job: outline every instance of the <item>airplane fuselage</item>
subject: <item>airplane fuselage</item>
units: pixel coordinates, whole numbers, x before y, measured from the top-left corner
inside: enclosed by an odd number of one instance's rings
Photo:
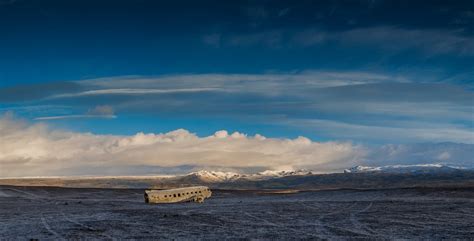
[[[201,203],[207,198],[211,197],[212,193],[208,187],[204,186],[197,186],[193,187],[189,187],[172,189],[162,190],[146,190],[144,195],[146,203],[168,203],[189,202],[197,202]]]

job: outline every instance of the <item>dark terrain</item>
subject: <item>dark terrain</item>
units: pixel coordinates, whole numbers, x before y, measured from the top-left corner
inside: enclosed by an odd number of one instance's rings
[[[442,172],[387,173],[343,173],[300,175],[272,178],[265,180],[248,180],[244,178],[236,180],[217,182],[211,181],[195,175],[178,176],[169,178],[159,177],[102,177],[98,178],[78,177],[56,178],[6,178],[0,179],[0,185],[27,186],[48,186],[63,187],[86,188],[132,188],[136,189],[155,188],[159,189],[198,185],[206,185],[212,188],[219,189],[248,189],[252,190],[271,189],[282,189],[315,190],[348,188],[361,189],[399,188],[412,187],[474,187],[474,170],[453,170]]]
[[[304,238],[329,239],[472,239],[474,234],[474,188],[470,187],[405,188],[360,190],[349,189],[288,193],[276,193],[268,191],[236,191],[214,190],[213,196],[202,204],[192,203],[157,205],[146,205],[143,200],[143,189],[106,189],[0,186],[0,239],[38,239],[42,240],[81,239],[217,239],[225,238],[264,239],[300,239]]]

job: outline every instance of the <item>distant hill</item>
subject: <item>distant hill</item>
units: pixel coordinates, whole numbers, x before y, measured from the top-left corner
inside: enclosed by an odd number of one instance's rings
[[[150,176],[128,177],[76,177],[54,178],[32,178],[0,179],[0,185],[35,186],[87,187],[92,188],[167,188],[197,185],[207,185],[212,188],[227,189],[293,189],[306,190],[352,188],[393,188],[422,186],[426,187],[451,186],[469,186],[474,187],[474,170],[456,168],[439,165],[420,165],[416,166],[364,167],[359,166],[347,169],[345,173],[321,174],[315,174],[308,170],[288,171],[267,171],[254,174],[243,174],[228,172],[200,171],[178,176]]]

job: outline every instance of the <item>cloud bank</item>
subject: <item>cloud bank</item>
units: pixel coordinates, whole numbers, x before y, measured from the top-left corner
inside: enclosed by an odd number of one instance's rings
[[[404,146],[395,146],[372,149],[347,142],[316,142],[304,137],[299,137],[292,139],[267,138],[261,135],[249,136],[240,132],[229,133],[223,129],[210,136],[200,137],[184,129],[180,129],[166,133],[139,133],[129,136],[107,135],[99,135],[52,129],[43,124],[31,124],[15,119],[11,116],[6,116],[0,119],[0,177],[90,175],[120,175],[159,174],[160,170],[172,169],[178,172],[183,171],[181,167],[242,171],[271,169],[282,170],[305,168],[321,173],[339,171],[348,167],[360,164],[383,164],[395,162],[409,156],[405,161],[411,163],[451,163],[455,159],[459,165],[472,163],[472,145],[456,145],[445,148],[433,148],[423,146],[422,159],[416,159],[419,148],[408,149]]]
[[[229,134],[225,131],[218,131],[213,135],[205,137],[199,137],[189,131],[181,129],[162,134],[149,134],[139,133],[131,136],[99,135],[53,130],[42,124],[29,124],[16,121],[10,117],[6,117],[0,120],[0,156],[1,176],[87,175],[91,173],[112,174],[117,174],[118,170],[124,170],[131,166],[172,167],[190,165],[200,167],[243,168],[288,169],[307,167],[318,167],[323,171],[346,166],[348,161],[353,160],[363,153],[363,149],[348,143],[327,142],[323,143],[314,142],[304,137],[300,137],[293,139],[282,139],[266,138],[260,135],[250,136],[237,132]]]

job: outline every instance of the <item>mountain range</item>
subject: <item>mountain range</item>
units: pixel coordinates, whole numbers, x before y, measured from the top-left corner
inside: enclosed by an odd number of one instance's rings
[[[474,170],[438,164],[426,164],[424,165],[402,165],[375,167],[357,166],[347,169],[343,173],[317,174],[309,170],[265,171],[252,174],[244,174],[232,172],[213,171],[203,170],[181,175],[159,176],[118,176],[96,177],[60,177],[12,178],[0,179],[0,185],[35,186],[51,186],[74,187],[101,188],[170,188],[197,185],[206,185],[212,188],[225,189],[285,189],[312,190],[350,188],[383,188],[425,186],[474,186]]]
[[[195,179],[201,182],[213,183],[230,182],[246,180],[249,181],[257,181],[266,180],[274,178],[278,178],[290,176],[299,176],[312,175],[314,172],[302,169],[300,170],[278,171],[268,170],[260,172],[253,174],[241,174],[233,172],[210,171],[204,170],[193,172],[189,174],[181,176],[177,176],[174,178]]]

